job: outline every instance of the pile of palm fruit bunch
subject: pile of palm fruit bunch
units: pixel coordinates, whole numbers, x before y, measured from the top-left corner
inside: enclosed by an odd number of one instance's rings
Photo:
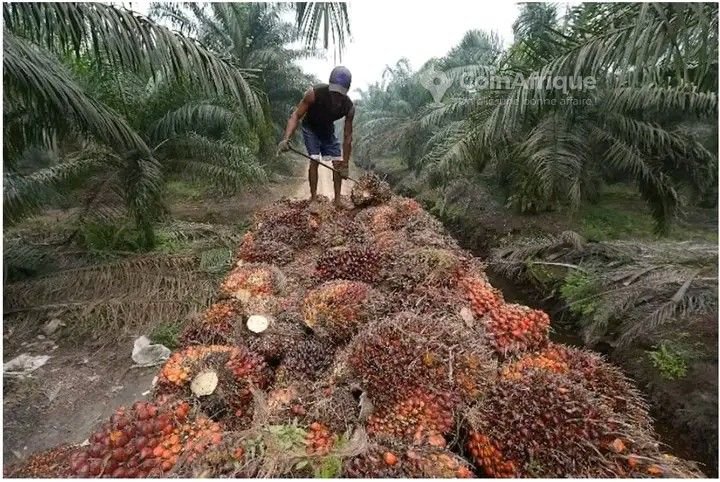
[[[9,474],[101,477],[337,477],[360,478],[397,477],[458,478],[483,477],[702,477],[696,464],[669,455],[654,432],[646,404],[632,382],[599,355],[549,341],[550,318],[542,311],[504,301],[502,293],[490,285],[482,262],[462,249],[416,201],[392,195],[387,185],[373,175],[363,177],[350,195],[353,208],[337,208],[324,196],[315,201],[282,200],[257,213],[235,256],[235,264],[219,285],[216,302],[185,326],[178,348],[160,369],[151,399],[120,410],[90,436],[86,444],[43,453]]]

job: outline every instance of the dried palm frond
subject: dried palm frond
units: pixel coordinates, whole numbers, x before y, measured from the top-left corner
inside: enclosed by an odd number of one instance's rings
[[[209,275],[198,267],[198,259],[192,256],[137,256],[128,259],[55,272],[38,278],[5,285],[5,315],[8,323],[31,327],[53,317],[62,318],[72,332],[89,333],[105,331],[117,336],[142,327],[185,319],[188,315],[209,305],[214,296],[215,286]]]
[[[551,279],[561,285],[560,290],[570,310],[581,315],[580,321],[586,342],[592,345],[609,335],[622,346],[627,346],[636,338],[653,334],[664,324],[690,319],[717,312],[717,266],[718,254],[716,245],[693,242],[646,242],[632,241],[586,242],[575,233],[565,232],[558,236],[522,240],[494,251],[491,258],[491,265],[502,274],[519,279],[534,281],[536,267],[553,268],[560,271]],[[579,288],[563,291],[562,285],[572,284]]]

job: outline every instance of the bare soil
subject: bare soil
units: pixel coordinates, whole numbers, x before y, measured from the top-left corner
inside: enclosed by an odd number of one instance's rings
[[[119,407],[143,399],[152,387],[152,381],[157,371],[157,367],[143,368],[132,368],[131,354],[133,341],[129,339],[125,342],[101,348],[58,346],[51,340],[29,342],[20,350],[4,353],[5,362],[22,353],[52,356],[47,363],[33,372],[31,377],[20,379],[4,378],[3,395],[4,430],[3,435],[3,455],[6,466],[22,459],[33,453],[66,443],[80,444],[91,434],[94,427],[107,418]]]

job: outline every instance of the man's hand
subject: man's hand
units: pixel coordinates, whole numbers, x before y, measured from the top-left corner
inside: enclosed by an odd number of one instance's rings
[[[277,150],[277,155],[281,155],[280,154],[289,150],[289,139],[284,139],[279,142]]]

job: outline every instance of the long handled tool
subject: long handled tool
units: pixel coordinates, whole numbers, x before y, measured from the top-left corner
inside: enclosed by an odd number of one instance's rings
[[[348,176],[343,175],[343,174],[331,166],[321,161],[312,158],[306,154],[292,147],[292,146],[288,145],[289,150],[295,153],[300,155],[305,158],[310,160],[316,162],[326,168],[338,174],[343,178],[354,182],[358,182],[358,181]]]

